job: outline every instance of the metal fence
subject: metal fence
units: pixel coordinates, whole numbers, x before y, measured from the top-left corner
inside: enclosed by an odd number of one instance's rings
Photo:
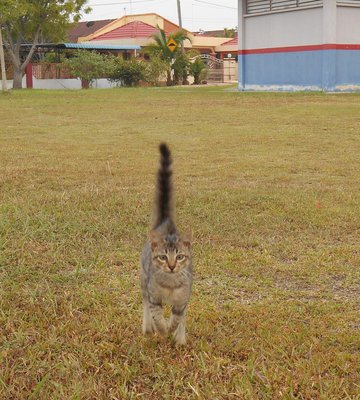
[[[321,0],[248,0],[246,3],[246,10],[247,14],[254,14],[266,12],[276,11],[297,8],[315,5],[322,5],[323,1]]]

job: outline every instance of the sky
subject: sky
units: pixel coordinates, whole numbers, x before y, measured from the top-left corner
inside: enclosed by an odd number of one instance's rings
[[[237,6],[238,0],[180,0],[183,25],[184,28],[190,31],[209,30],[228,28],[234,28],[238,25],[237,20]],[[88,0],[88,4],[92,9],[91,13],[84,15],[82,19],[83,21],[119,18],[126,14],[156,13],[178,24],[177,0]]]

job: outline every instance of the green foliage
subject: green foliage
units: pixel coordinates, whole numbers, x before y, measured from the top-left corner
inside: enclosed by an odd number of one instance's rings
[[[76,22],[80,19],[82,12],[89,12],[90,8],[84,8],[87,0],[65,0],[59,1],[37,0],[2,0],[0,4],[0,23],[4,28],[4,41],[17,43],[19,39],[33,44],[37,32],[47,40],[57,41],[63,39],[70,25],[72,20]]]
[[[89,8],[85,7],[87,0],[63,0],[59,1],[39,0],[1,0],[0,5],[0,24],[3,28],[3,41],[12,61],[15,73],[14,82],[14,87],[21,88],[21,81],[22,73],[31,59],[33,53],[36,45],[42,40],[52,42],[60,41],[64,39],[68,30],[72,23],[71,21],[77,22],[80,18],[83,12],[90,12]],[[24,59],[20,56],[20,44],[25,42],[30,43],[30,48]]]
[[[190,40],[186,34],[186,31],[180,30],[167,36],[164,30],[159,28],[159,32],[152,36],[154,42],[146,47],[146,52],[152,56],[156,55],[169,62],[174,58],[180,53],[180,47],[182,42],[186,40]],[[177,45],[177,47],[173,53],[168,47],[167,44],[170,39],[174,40]]]
[[[169,67],[167,71],[167,85],[172,85],[173,83],[171,79],[172,60],[175,59],[176,60],[181,53],[181,43],[187,40],[191,41],[184,30],[180,30],[167,36],[164,30],[159,28],[159,32],[151,37],[155,42],[146,47],[145,51],[151,56],[155,56],[160,58],[166,62]],[[172,53],[170,50],[167,45],[167,44],[170,39],[174,40],[177,44],[177,48]],[[183,61],[179,61],[177,69],[177,74],[182,67],[180,65],[184,65]],[[183,76],[186,75],[185,70],[184,72]]]
[[[146,75],[146,63],[143,61],[133,59],[129,60],[124,60],[120,58],[116,58],[113,63],[112,70],[110,73],[109,78],[112,81],[119,83],[124,86],[134,86],[138,85],[140,81],[145,79]]]
[[[83,80],[91,82],[95,79],[101,78],[107,76],[110,72],[114,61],[112,57],[106,56],[96,52],[92,51],[82,50],[78,50],[75,56],[71,58],[67,59],[63,61],[64,64],[74,76]]]
[[[199,57],[197,57],[194,62],[190,64],[190,73],[194,78],[194,84],[200,84],[202,76],[203,76],[206,71],[206,66],[203,60]]]
[[[224,28],[224,31],[225,37],[230,38],[234,38],[236,34],[236,30],[233,28]]]
[[[65,60],[65,57],[63,53],[57,53],[53,51],[52,51],[45,53],[44,60],[42,61],[49,63],[57,63],[61,62]]]
[[[165,76],[170,70],[171,68],[169,64],[163,60],[158,56],[154,55],[155,56],[151,57],[150,61],[146,63],[145,80],[148,83],[152,86],[158,86],[160,83],[161,78]]]
[[[178,53],[172,66],[172,67],[174,71],[174,83],[177,84],[182,83],[180,82],[185,83],[189,74],[189,68],[191,63],[190,63],[188,55],[185,53]]]

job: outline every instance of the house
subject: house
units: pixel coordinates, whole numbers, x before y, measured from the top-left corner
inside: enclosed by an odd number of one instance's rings
[[[217,54],[219,54],[219,59],[233,58],[237,59],[238,47],[238,38],[237,34],[234,38],[230,39],[229,39],[216,48]]]
[[[167,36],[179,30],[178,25],[155,13],[143,14],[127,15],[104,24],[98,29],[85,36],[81,36],[76,39],[82,44],[115,45],[136,45],[143,48],[154,42],[153,37],[160,29],[164,30]],[[202,32],[194,33],[184,29],[189,39],[184,42],[185,51],[196,50],[204,57],[209,69],[208,77],[208,81],[225,82],[233,81],[237,79],[237,40],[227,37],[224,30],[213,32],[215,36],[211,36],[212,32]],[[129,57],[135,54],[130,52],[124,57]]]
[[[179,30],[179,26],[163,17],[155,13],[145,14],[127,15],[114,20],[85,36],[78,37],[78,42],[96,42],[100,44],[129,45],[127,44],[137,45],[144,47],[153,42],[152,35],[156,34],[159,28],[164,30],[168,35]],[[229,38],[223,37],[215,37],[193,33],[185,29],[190,41],[185,41],[184,46],[186,50],[195,49],[204,54],[210,54],[215,56],[221,44],[229,41]]]
[[[320,90],[331,91],[360,90],[360,0],[250,0],[238,0],[239,16],[238,44],[239,90]]]
[[[82,36],[87,36],[95,32],[105,26],[114,21],[114,19],[105,19],[107,20],[89,21],[80,22],[72,28],[70,30],[68,33],[68,41],[72,43],[77,42],[77,39]]]

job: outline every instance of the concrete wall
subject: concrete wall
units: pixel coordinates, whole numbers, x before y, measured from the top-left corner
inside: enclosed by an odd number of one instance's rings
[[[337,43],[344,44],[360,44],[360,7],[351,6],[344,6],[339,4],[337,8],[336,33],[337,39]]]
[[[285,52],[262,54],[250,54],[245,56],[245,89],[250,90],[284,90],[288,91],[297,90],[321,90],[322,84],[322,54],[318,51],[301,51],[297,52]]]
[[[248,15],[244,14],[246,0],[239,0],[239,90],[316,90],[337,91],[360,90],[360,1],[346,2],[339,3],[335,0],[324,0],[321,6],[311,7]]]
[[[224,59],[223,62],[224,83],[236,82],[238,77],[238,66],[237,62],[233,59]]]
[[[7,89],[12,89],[13,85],[13,81],[12,80],[8,80],[6,81],[7,83]],[[26,76],[23,76],[22,82],[22,86],[25,87],[26,87]],[[0,90],[2,90],[2,82],[0,78]]]
[[[348,49],[338,49],[336,57],[336,86],[338,90],[360,90],[360,1],[338,1],[337,7],[336,24],[336,31],[337,43],[340,45],[350,45]]]
[[[343,50],[336,50],[336,80],[335,91],[360,91],[360,50],[355,51]]]
[[[245,49],[254,49],[280,47],[294,46],[314,44],[318,44],[322,43],[322,34],[323,30],[322,21],[322,7],[318,8],[313,8],[298,10],[291,10],[284,12],[272,13],[261,15],[249,15],[244,18],[245,30]]]
[[[81,89],[81,83],[80,79],[38,79],[33,76],[33,89],[56,90],[68,89],[67,90]],[[110,82],[106,79],[98,79],[93,82],[92,88],[100,89],[104,89],[113,88],[117,86],[116,84]],[[9,84],[7,85],[8,89],[12,88],[12,80],[6,82]],[[23,80],[23,88],[26,88],[26,78],[24,75]],[[1,81],[0,82],[0,89],[2,88]]]

